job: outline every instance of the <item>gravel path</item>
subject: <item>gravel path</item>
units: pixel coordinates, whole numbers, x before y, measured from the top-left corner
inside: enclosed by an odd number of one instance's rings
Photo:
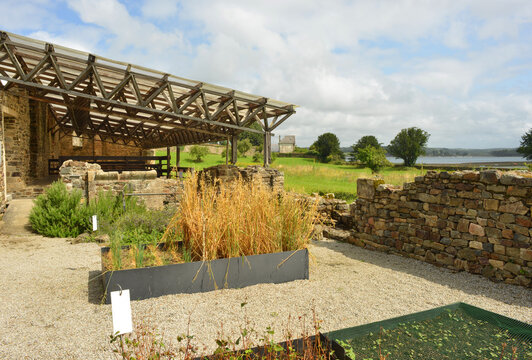
[[[325,331],[354,326],[461,301],[527,322],[532,324],[532,290],[510,285],[493,283],[481,277],[463,273],[455,273],[413,260],[366,250],[347,244],[324,240],[313,245],[310,250],[314,257],[309,281],[298,281],[276,285],[264,284],[236,290],[223,290],[200,294],[175,295],[133,302],[132,309],[135,321],[142,318],[154,325],[170,340],[185,332],[190,317],[190,332],[200,344],[212,346],[222,323],[225,334],[237,332],[245,316],[254,329],[261,331],[273,324],[279,336],[289,315],[293,317],[311,313],[315,309]],[[24,236],[0,235],[0,285],[0,359],[100,359],[115,358],[109,349],[108,336],[112,331],[111,307],[97,303],[101,292],[101,279],[89,280],[97,275],[100,268],[99,247],[95,244],[83,244],[71,245],[66,239],[52,239],[31,235]],[[241,309],[242,302],[248,303]]]

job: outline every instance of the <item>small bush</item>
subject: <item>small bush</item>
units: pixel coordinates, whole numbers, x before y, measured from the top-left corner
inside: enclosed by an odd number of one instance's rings
[[[372,170],[373,173],[378,173],[382,168],[386,166],[390,166],[391,164],[386,158],[386,151],[381,148],[376,148],[371,145],[363,148],[358,149],[357,157],[359,161]]]
[[[194,160],[196,162],[203,162],[203,158],[208,154],[208,149],[205,147],[195,145],[197,146],[192,146],[190,150],[190,155]]]
[[[81,204],[82,193],[78,190],[69,192],[64,183],[58,181],[53,183],[49,189],[43,194],[38,196],[31,211],[29,219],[33,230],[42,235],[50,237],[75,237],[89,229],[90,225],[90,213],[89,208]]]
[[[252,145],[249,139],[248,140],[247,138],[237,142],[237,149],[239,156],[244,157],[249,150],[251,149]]]

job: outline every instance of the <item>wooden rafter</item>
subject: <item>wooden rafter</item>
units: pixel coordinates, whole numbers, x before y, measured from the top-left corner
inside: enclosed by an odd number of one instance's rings
[[[129,64],[125,64],[0,31],[0,89],[6,90],[13,86],[28,88],[29,97],[49,104],[54,116],[55,126],[63,131],[75,131],[78,136],[98,136],[116,141],[132,142],[144,147],[170,146],[221,140],[244,131],[266,134],[276,128],[295,112],[295,106],[200,82],[180,78]],[[261,130],[249,128],[253,122],[260,122]]]

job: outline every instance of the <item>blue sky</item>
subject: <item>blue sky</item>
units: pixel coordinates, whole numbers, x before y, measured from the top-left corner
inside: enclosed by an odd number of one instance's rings
[[[308,146],[323,132],[337,133],[343,147],[351,145],[364,135],[374,135],[385,145],[403,128],[415,126],[430,132],[429,147],[517,147],[521,137],[532,125],[532,0],[491,1],[487,0],[391,1],[313,1],[309,0],[279,1],[170,1],[67,0],[61,1],[35,0],[0,0],[3,13],[1,29],[198,80],[222,85],[299,105],[298,112],[277,130],[277,135],[296,135],[297,145]]]

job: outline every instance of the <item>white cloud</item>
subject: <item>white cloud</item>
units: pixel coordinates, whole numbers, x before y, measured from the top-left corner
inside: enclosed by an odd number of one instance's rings
[[[165,19],[175,15],[178,9],[178,2],[175,0],[147,0],[143,5],[141,10],[143,15],[149,18],[161,19]]]
[[[223,85],[300,105],[298,112],[275,132],[285,134],[296,134],[298,145],[310,145],[321,132],[336,132],[344,146],[352,145],[362,135],[374,134],[381,142],[388,143],[400,129],[411,126],[421,127],[431,133],[430,146],[475,147],[517,146],[522,133],[532,125],[530,86],[512,87],[502,95],[495,85],[531,71],[532,48],[529,30],[532,22],[532,4],[529,0],[500,2],[443,0],[438,2],[387,1],[381,0],[345,2],[341,0],[323,1],[298,0],[278,2],[250,1],[144,1],[139,14],[118,0],[66,0],[84,23],[61,18],[53,28],[42,20],[52,6],[43,1],[41,10],[33,3],[31,10],[37,18],[35,27],[27,26],[33,36],[53,39],[65,45],[85,49],[97,54],[154,68],[182,76]],[[12,3],[13,8],[25,9],[29,7]],[[9,23],[9,28],[18,29],[15,24]]]
[[[453,21],[450,25],[448,31],[444,35],[443,40],[446,45],[450,47],[463,49],[468,46],[466,26],[465,22],[459,21]]]

